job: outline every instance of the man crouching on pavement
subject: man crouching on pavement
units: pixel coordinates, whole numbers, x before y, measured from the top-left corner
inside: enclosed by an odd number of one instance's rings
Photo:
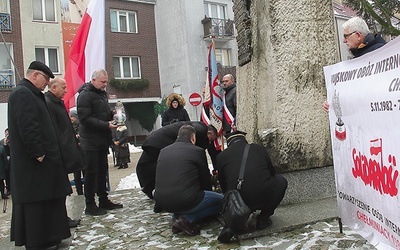
[[[176,142],[162,149],[158,158],[155,187],[155,193],[154,197],[157,203],[165,210],[172,213],[172,233],[178,233],[182,231],[186,234],[192,236],[200,234],[200,230],[194,226],[194,223],[206,217],[216,215],[221,211],[223,195],[212,191],[211,178],[210,172],[208,166],[205,150],[195,145],[196,141],[196,132],[194,127],[190,125],[183,125],[179,130]]]
[[[257,218],[256,228],[260,230],[264,229],[272,224],[270,217],[283,199],[287,186],[287,180],[281,175],[276,173],[266,148],[261,145],[254,144],[250,144],[247,161],[245,166],[244,180],[241,186],[240,193],[244,201],[251,211],[262,210]],[[225,193],[230,190],[236,189],[238,182],[240,168],[245,147],[248,143],[245,137],[246,133],[240,131],[236,131],[225,135],[227,142],[228,148],[220,153],[217,157],[217,163],[218,177],[222,191]],[[228,243],[236,232],[225,226],[218,237],[218,240],[223,243]]]

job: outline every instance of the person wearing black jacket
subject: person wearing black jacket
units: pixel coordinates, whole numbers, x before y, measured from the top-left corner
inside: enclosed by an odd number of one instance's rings
[[[163,127],[179,121],[190,121],[189,115],[184,107],[186,103],[183,97],[180,95],[176,93],[172,93],[167,97],[166,102],[166,106],[169,108],[163,113],[162,118],[162,125]]]
[[[236,128],[236,121],[237,103],[236,84],[234,80],[234,78],[232,74],[227,74],[223,76],[222,83],[223,88],[225,92],[225,96],[224,101],[227,108],[232,117],[231,116],[232,119],[231,124],[224,115],[223,119],[223,131],[226,133],[230,133],[230,132],[235,130]]]
[[[181,231],[191,236],[199,234],[200,230],[192,225],[203,218],[218,214],[222,208],[222,194],[211,191],[211,177],[204,149],[195,145],[196,141],[196,132],[194,127],[190,125],[183,125],[179,130],[178,137],[174,143],[162,149],[158,158],[156,176],[156,182],[154,198],[157,203],[165,210],[173,214],[172,219],[172,230],[175,234]]]
[[[65,202],[67,196],[73,192],[65,170],[55,128],[47,108],[43,91],[54,76],[50,69],[43,62],[35,61],[30,64],[25,76],[13,90],[8,99],[8,124],[10,140],[11,166],[12,214],[10,234],[10,240],[15,242],[16,247],[25,245],[26,249],[56,249],[61,240],[71,237]]]
[[[342,24],[343,32],[343,41],[348,47],[350,51],[354,56],[355,58],[363,56],[363,55],[379,48],[385,45],[386,41],[382,38],[380,34],[375,34],[371,33],[366,22],[362,18],[358,17],[354,17]]]
[[[366,22],[362,18],[358,17],[354,17],[342,24],[343,32],[343,41],[348,47],[349,51],[353,54],[354,58],[360,57],[368,53],[380,48],[386,44],[386,41],[382,38],[380,34],[375,34],[371,33]],[[322,105],[324,110],[328,112],[330,107],[329,102],[325,100]]]
[[[195,127],[196,131],[196,145],[204,149],[213,148],[213,142],[216,138],[215,129],[208,128],[203,122],[195,121],[191,122],[187,121],[180,121],[182,122],[177,122],[154,131],[147,137],[142,146],[143,151],[137,163],[136,170],[137,176],[141,186],[142,190],[149,198],[153,199],[153,192],[155,185],[155,181],[157,160],[161,149],[175,142],[180,128],[182,125],[189,124]],[[220,152],[215,150],[213,151],[209,151],[210,157],[216,159],[216,155]]]
[[[84,167],[83,153],[80,148],[71,122],[62,99],[66,92],[66,83],[64,79],[60,78],[51,79],[49,86],[49,90],[45,93],[45,98],[48,110],[56,128],[57,138],[60,146],[62,158],[66,173],[73,173],[78,170],[81,171]],[[80,223],[80,219],[75,220],[68,217],[69,224],[70,228],[77,227]]]
[[[244,175],[244,180],[241,187],[240,193],[245,203],[253,211],[262,210],[257,218],[256,229],[263,229],[272,224],[270,217],[281,202],[287,189],[287,180],[281,174],[277,174],[273,166],[269,154],[264,146],[256,144],[250,144]],[[228,148],[221,152],[217,157],[217,166],[219,182],[223,193],[237,188],[239,173],[243,156],[244,148],[248,143],[245,138],[246,133],[239,131],[226,134]],[[218,240],[224,243],[229,242],[231,238],[235,233],[225,226],[218,238]]]
[[[10,155],[8,129],[6,129],[5,132],[5,138],[1,140],[0,141],[0,188],[1,198],[4,199],[8,199],[9,191],[10,187],[9,186],[9,181],[10,161]]]
[[[91,215],[100,215],[105,214],[107,210],[122,208],[124,205],[114,203],[109,200],[107,191],[106,182],[108,171],[108,150],[112,142],[111,129],[118,127],[111,121],[113,115],[108,102],[108,98],[105,89],[108,82],[108,74],[104,69],[93,72],[91,82],[85,84],[81,90],[77,100],[77,110],[80,122],[80,126],[79,130],[80,136],[80,145],[84,152],[86,165],[84,191],[86,206],[85,213]],[[96,192],[99,199],[99,206],[96,205],[95,198]]]

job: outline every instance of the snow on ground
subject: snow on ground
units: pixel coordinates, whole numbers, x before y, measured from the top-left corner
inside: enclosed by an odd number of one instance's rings
[[[132,173],[132,174],[126,177],[121,179],[116,190],[123,190],[127,189],[140,188],[140,186],[136,173]],[[131,144],[129,144],[129,147],[130,153],[138,153],[142,152],[142,151],[141,147],[137,147]]]

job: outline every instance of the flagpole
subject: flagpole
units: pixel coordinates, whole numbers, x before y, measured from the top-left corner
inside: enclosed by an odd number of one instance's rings
[[[221,147],[221,151],[224,151],[225,147],[224,146],[224,132],[223,129],[220,135]],[[215,47],[214,36],[211,36],[211,39],[214,49],[215,52]],[[219,75],[218,68],[217,68],[218,84],[220,85]]]

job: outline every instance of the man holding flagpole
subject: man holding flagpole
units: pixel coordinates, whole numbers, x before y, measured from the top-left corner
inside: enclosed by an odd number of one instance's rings
[[[223,88],[225,92],[224,105],[224,110],[223,129],[225,133],[229,133],[235,131],[236,129],[235,123],[236,121],[237,100],[236,95],[236,85],[234,81],[234,78],[232,74],[226,74],[223,78],[222,82]]]
[[[216,130],[218,136],[222,138],[223,124],[223,114],[224,106],[223,99],[224,91],[220,85],[218,77],[218,71],[215,53],[215,45],[213,41],[210,45],[208,55],[208,63],[207,72],[206,85],[204,89],[204,98],[203,107],[201,115],[201,119],[207,126],[212,125]],[[221,139],[217,138],[215,141],[216,150],[220,150],[222,145]]]

